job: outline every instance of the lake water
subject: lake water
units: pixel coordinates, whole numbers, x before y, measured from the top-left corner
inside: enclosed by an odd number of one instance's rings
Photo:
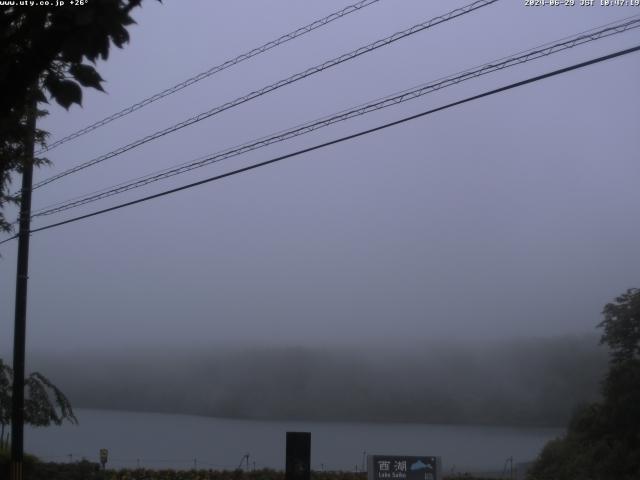
[[[442,456],[444,472],[496,470],[501,471],[508,457],[513,457],[515,463],[535,459],[545,442],[562,434],[563,429],[410,424],[235,420],[183,415],[76,409],[76,414],[80,424],[46,428],[28,428],[25,432],[25,449],[45,460],[58,461],[78,460],[83,457],[97,462],[99,449],[109,448],[109,467],[191,468],[237,468],[244,454],[249,453],[250,467],[284,469],[285,453],[285,432],[290,431],[311,431],[311,460],[313,470],[353,470],[362,468],[363,453],[430,455]]]

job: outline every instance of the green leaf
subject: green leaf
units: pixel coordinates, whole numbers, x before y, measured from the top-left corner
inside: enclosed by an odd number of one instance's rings
[[[126,29],[122,25],[117,25],[114,29],[111,34],[112,39],[114,43],[118,48],[122,48],[125,44],[129,42],[129,35]]]
[[[101,82],[104,81],[97,71],[91,66],[83,64],[75,64],[70,67],[69,71],[80,84],[86,87],[91,87],[99,90],[104,91],[101,85]]]
[[[71,39],[67,39],[64,43],[60,53],[62,60],[66,62],[77,63],[81,63],[83,55],[87,54],[90,50],[85,42],[80,42],[72,38]]]
[[[100,55],[103,60],[107,60],[108,59],[109,51],[109,37],[105,36],[98,39],[97,40],[98,52],[99,50]]]
[[[69,80],[60,80],[54,77],[50,76],[45,83],[45,85],[48,89],[50,94],[61,106],[68,110],[73,103],[82,104],[82,91],[80,87],[76,82]]]

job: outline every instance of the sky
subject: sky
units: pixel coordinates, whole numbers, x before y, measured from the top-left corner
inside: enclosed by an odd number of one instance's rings
[[[143,347],[199,348],[216,345],[367,345],[489,340],[594,333],[603,305],[630,287],[640,287],[639,175],[640,54],[636,53],[407,122],[382,131],[149,202],[32,235],[26,351],[128,350]],[[523,0],[503,0],[300,81],[34,191],[34,210],[169,167],[573,34],[640,13],[640,7],[526,6]],[[348,5],[345,1],[212,2],[167,0],[161,4],[149,0],[135,11],[130,44],[98,64],[107,93],[84,90],[83,108],[49,106],[50,115],[39,123],[55,140],[209,68]],[[214,76],[47,153],[54,166],[37,170],[38,181],[322,62],[466,4],[460,1],[382,1]],[[61,214],[34,220],[34,228],[219,174],[366,129],[539,74],[640,44],[640,29],[634,30],[429,94],[421,98]],[[15,287],[16,240],[0,246],[0,352],[11,352]]]

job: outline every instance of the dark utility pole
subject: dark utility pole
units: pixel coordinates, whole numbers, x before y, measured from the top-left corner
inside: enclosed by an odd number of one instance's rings
[[[28,269],[32,182],[37,104],[35,100],[30,100],[27,115],[27,138],[25,142],[25,157],[23,165],[21,203],[20,210],[19,225],[15,312],[13,367],[12,407],[11,430],[11,480],[22,480],[23,476],[22,468],[24,440],[24,393],[26,322]],[[33,90],[29,95],[35,99]]]

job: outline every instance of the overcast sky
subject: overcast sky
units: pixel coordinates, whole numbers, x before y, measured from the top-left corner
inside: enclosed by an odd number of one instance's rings
[[[603,305],[627,288],[640,285],[639,159],[640,53],[627,56],[425,117],[393,128],[157,200],[32,235],[27,338],[29,350],[115,349],[147,346],[257,343],[303,345],[486,339],[593,333]],[[298,82],[33,192],[35,209],[168,167],[493,60],[640,12],[638,7],[526,7],[523,0],[504,0]],[[41,124],[56,139],[202,71],[347,5],[347,1],[212,2],[205,0],[147,2],[136,12],[129,45],[98,65],[108,94],[85,91],[84,108],[52,108]],[[383,1],[209,79],[48,153],[55,166],[37,171],[39,180],[341,54],[467,3],[459,1]],[[81,208],[33,222],[36,227],[194,181],[432,108],[489,89],[640,43],[640,28],[431,94],[419,99]],[[0,351],[12,351],[16,241],[0,246]]]

